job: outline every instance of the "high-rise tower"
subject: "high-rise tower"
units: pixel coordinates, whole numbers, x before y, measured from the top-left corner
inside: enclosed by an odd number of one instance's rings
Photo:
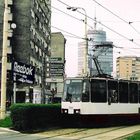
[[[88,31],[87,36],[89,40],[88,43],[88,70],[87,70],[91,76],[96,75],[98,74],[93,58],[96,57],[103,72],[104,73],[110,75],[112,74],[113,70],[113,43],[111,42],[106,41],[106,32],[102,30],[96,30],[96,23],[95,24],[95,29],[89,30]],[[78,44],[78,75],[82,75],[83,71],[82,71],[84,59],[83,54],[84,53],[83,51],[85,46],[86,45],[82,42]]]
[[[51,31],[50,27],[51,15],[51,0],[8,0],[8,35],[7,40],[8,44],[7,49],[7,71],[12,73],[12,62],[15,61],[21,62],[25,64],[34,66],[35,68],[35,81],[33,85],[31,85],[23,83],[17,83],[16,91],[17,97],[17,102],[25,102],[25,97],[27,94],[31,97],[30,100],[32,100],[34,96],[35,97],[40,100],[39,103],[42,99],[42,95],[45,93],[44,91],[46,83],[46,77],[49,77],[49,71],[46,70],[49,69],[49,55]],[[0,0],[0,31],[3,29],[3,23],[4,1]],[[12,87],[13,86],[11,81],[8,82],[11,82],[7,84],[7,88],[8,88],[7,92],[10,96],[10,98],[13,94]],[[0,50],[2,50],[3,33],[1,32],[0,32]],[[12,29],[11,25],[13,22],[16,26],[16,29]],[[0,52],[0,61],[1,59],[2,54]]]

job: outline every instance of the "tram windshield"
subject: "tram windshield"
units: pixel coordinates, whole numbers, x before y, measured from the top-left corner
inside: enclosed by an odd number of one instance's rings
[[[82,87],[83,85],[82,80],[78,79],[79,80],[75,79],[69,79],[71,80],[66,80],[65,82],[64,93],[63,97],[63,101],[76,102],[77,102],[81,101],[81,97],[82,93],[81,95],[83,88]]]

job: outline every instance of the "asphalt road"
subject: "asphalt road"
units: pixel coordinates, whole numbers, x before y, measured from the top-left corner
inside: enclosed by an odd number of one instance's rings
[[[15,131],[3,128],[0,128],[0,140],[43,140],[45,136],[32,134],[25,134]]]

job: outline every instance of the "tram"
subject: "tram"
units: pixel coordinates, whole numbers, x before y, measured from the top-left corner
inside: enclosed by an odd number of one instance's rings
[[[140,113],[140,82],[136,81],[120,80],[108,78],[88,77],[78,77],[76,78],[68,78],[65,80],[64,93],[62,99],[62,106],[61,110],[63,114],[71,114],[90,115],[139,115]]]

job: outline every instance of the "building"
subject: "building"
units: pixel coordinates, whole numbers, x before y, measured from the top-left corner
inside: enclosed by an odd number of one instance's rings
[[[88,43],[88,68],[87,72],[88,72],[90,76],[97,75],[98,73],[95,63],[95,57],[104,74],[106,74],[111,75],[113,71],[113,43],[111,42],[106,41],[106,32],[102,30],[98,30],[94,29],[96,30],[88,30],[87,36],[89,40]],[[84,58],[85,60],[84,53],[85,55],[84,49],[85,51],[85,46],[86,46],[84,42],[80,42],[78,45],[78,75],[83,75],[84,63]]]
[[[7,90],[11,96],[9,97],[11,101],[12,99],[13,93],[12,74],[12,65],[13,61],[16,61],[21,62],[25,64],[34,66],[35,68],[35,77],[34,84],[18,83],[16,83],[16,102],[25,102],[26,98],[26,97],[30,97],[29,100],[30,102],[39,103],[44,102],[45,97],[46,81],[46,77],[49,77],[49,56],[51,32],[50,26],[51,24],[51,0],[23,0],[25,1],[19,0],[7,0],[8,2],[8,36],[7,40],[8,44],[7,49],[7,67],[8,73],[10,76],[9,81],[7,81],[7,89],[11,88],[9,89],[11,90]],[[2,51],[2,45],[3,35],[2,30],[3,32],[3,26],[4,0],[0,0],[0,24],[0,52],[3,52]],[[1,59],[2,54],[0,53],[0,61]],[[15,28],[13,28],[13,27],[13,22],[15,26]]]
[[[95,44],[93,48],[93,57],[95,60],[96,58],[100,67],[101,71],[102,74],[106,74],[111,76],[113,72],[113,47],[112,42],[111,42],[105,41],[107,42],[102,42],[98,44]],[[93,67],[89,67],[90,71],[90,72],[92,75],[96,75],[100,73],[97,72],[97,69],[95,65],[95,63],[92,58],[89,58],[89,61],[91,61],[90,63],[92,62],[93,65],[91,66]]]
[[[118,79],[133,80],[140,80],[140,57],[130,56],[122,56],[124,57],[119,57],[117,58],[116,69],[117,74],[116,75]]]
[[[78,74],[79,76],[84,74],[84,62],[85,56],[84,58],[85,45],[86,47],[85,42],[79,42],[78,45]]]
[[[63,85],[64,87],[63,83],[65,74],[65,48],[66,40],[64,36],[61,32],[56,32],[51,34],[51,49],[50,66],[50,78],[47,79],[47,82],[49,86],[48,91],[49,89],[52,94],[53,94],[53,91],[55,95],[53,96],[58,97],[62,97],[63,89]]]

